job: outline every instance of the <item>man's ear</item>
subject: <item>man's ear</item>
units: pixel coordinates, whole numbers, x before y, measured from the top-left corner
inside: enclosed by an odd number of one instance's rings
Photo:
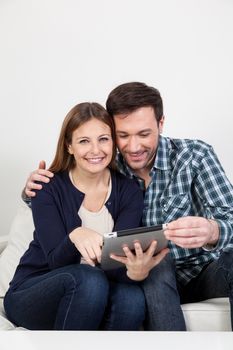
[[[162,134],[163,130],[165,117],[163,115],[159,122],[158,129],[159,127],[159,133]]]

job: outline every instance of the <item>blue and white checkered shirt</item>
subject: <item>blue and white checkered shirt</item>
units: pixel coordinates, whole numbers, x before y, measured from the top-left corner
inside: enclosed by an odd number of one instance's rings
[[[207,251],[201,248],[193,249],[185,249],[177,246],[169,241],[170,251],[176,262],[178,280],[183,284],[188,283],[192,278],[197,276],[204,266],[210,262],[218,258],[222,249],[226,248],[233,248],[233,188],[226,176],[211,146],[199,140],[175,139],[160,136],[159,144],[155,161],[150,173],[151,178],[151,182],[146,190],[144,186],[144,181],[133,174],[132,170],[127,165],[119,153],[117,161],[119,171],[126,175],[137,180],[144,191],[145,189],[143,220],[143,226],[155,225],[169,222],[178,218],[188,216],[199,216],[207,218],[213,218],[218,222],[220,230],[220,237],[217,245],[212,251]]]

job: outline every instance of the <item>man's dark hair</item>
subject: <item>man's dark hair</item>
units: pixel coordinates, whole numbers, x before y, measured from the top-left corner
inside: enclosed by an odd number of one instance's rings
[[[141,107],[146,107],[150,106],[153,108],[157,122],[159,122],[163,116],[163,104],[161,96],[158,90],[155,88],[148,86],[144,83],[138,82],[131,82],[120,85],[110,92],[106,102],[106,107],[108,112],[112,117],[117,114],[130,113]]]

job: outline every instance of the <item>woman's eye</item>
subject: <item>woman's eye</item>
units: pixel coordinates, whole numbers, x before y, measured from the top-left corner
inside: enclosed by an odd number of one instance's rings
[[[100,140],[100,142],[105,142],[109,141],[109,138],[107,137],[101,137]]]
[[[81,140],[79,142],[80,144],[84,144],[88,143],[88,140],[86,139]]]

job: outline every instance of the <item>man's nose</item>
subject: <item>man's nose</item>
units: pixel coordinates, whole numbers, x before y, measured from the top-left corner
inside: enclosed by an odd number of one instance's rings
[[[128,147],[127,147],[129,152],[135,153],[136,152],[140,149],[140,143],[138,142],[138,138],[134,136],[131,136],[128,141]]]

